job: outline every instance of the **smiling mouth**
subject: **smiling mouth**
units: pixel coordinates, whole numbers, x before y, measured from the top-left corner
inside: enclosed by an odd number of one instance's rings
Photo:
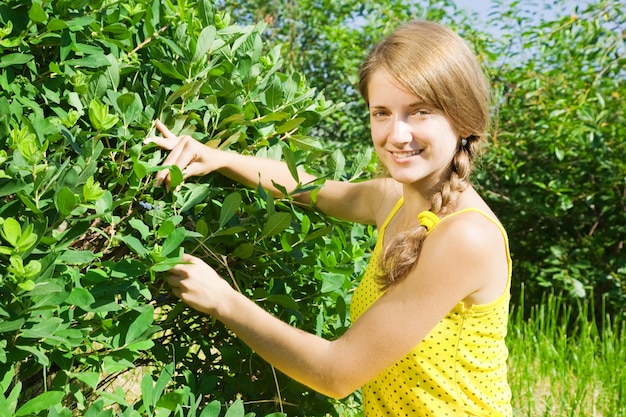
[[[420,154],[423,151],[419,150],[415,150],[417,151],[403,152],[395,152],[391,151],[390,153],[397,159],[404,159],[409,158],[416,155]]]

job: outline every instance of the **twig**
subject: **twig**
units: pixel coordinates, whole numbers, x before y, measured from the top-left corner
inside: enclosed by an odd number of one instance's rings
[[[138,45],[131,51],[131,55],[135,53],[140,49],[155,39],[164,31],[171,25],[167,24],[161,28],[150,37],[145,40]]]

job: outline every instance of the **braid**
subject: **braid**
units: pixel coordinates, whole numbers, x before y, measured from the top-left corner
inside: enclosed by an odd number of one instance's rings
[[[387,289],[395,283],[406,277],[418,260],[427,231],[425,227],[421,225],[415,228],[398,233],[383,253],[381,264],[382,274],[378,279],[383,289]],[[431,197],[431,212],[442,218],[451,213],[459,196],[469,185],[469,178],[471,173],[472,161],[479,145],[479,140],[476,136],[472,136],[467,139],[467,144],[459,148],[453,158],[451,165],[451,173],[447,181],[443,183],[440,190]]]

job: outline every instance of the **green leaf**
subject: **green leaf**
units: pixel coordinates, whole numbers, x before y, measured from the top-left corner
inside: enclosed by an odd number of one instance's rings
[[[3,374],[2,379],[0,382],[0,393],[3,393],[8,390],[11,384],[12,384],[12,380],[15,374],[15,372],[14,367],[10,366],[4,372],[4,376]]]
[[[298,303],[291,297],[287,295],[283,294],[269,294],[265,299],[265,301],[282,306],[282,307],[297,310],[299,309]]]
[[[30,20],[36,23],[43,23],[47,21],[48,17],[46,13],[43,9],[40,3],[33,2],[29,11],[28,15],[30,19]]]
[[[245,416],[245,412],[243,403],[240,399],[236,399],[233,403],[228,409],[224,417],[243,417]]]
[[[216,30],[215,26],[206,26],[201,32],[198,38],[194,55],[192,59],[193,62],[196,62],[202,59],[208,53],[212,46],[216,36]]]
[[[78,204],[78,199],[75,194],[71,191],[69,187],[63,186],[56,194],[54,200],[55,205],[59,213],[64,216],[68,216]]]
[[[114,417],[114,411],[110,409],[105,410],[105,402],[103,399],[99,399],[93,403],[85,413],[83,417]]]
[[[142,112],[143,108],[140,97],[136,94],[127,93],[120,95],[117,99],[117,103],[121,111],[124,116],[125,123],[129,124],[138,119]]]
[[[299,174],[297,167],[295,156],[293,151],[287,147],[284,147],[282,151],[283,151],[283,155],[288,168],[291,175],[294,180],[298,183],[300,183]]]
[[[137,341],[141,336],[149,330],[153,322],[154,318],[154,311],[152,306],[147,306],[133,321],[130,325],[126,334],[125,340],[125,344],[127,345]]]
[[[90,202],[96,201],[101,198],[104,194],[104,190],[100,186],[100,184],[96,182],[92,176],[87,179],[87,180],[83,187],[83,197],[85,201]]]
[[[174,230],[171,234],[169,234],[163,243],[161,250],[161,255],[166,256],[178,249],[184,240],[186,236],[185,229],[180,227]]]
[[[167,385],[172,379],[174,372],[174,363],[170,363],[161,370],[159,377],[155,383],[152,395],[153,395],[152,400],[152,404],[158,404],[158,401],[165,389]]]
[[[28,189],[32,189],[32,184],[27,184],[21,180],[17,179],[9,182],[0,186],[0,198],[8,195],[15,194],[23,190]]]
[[[340,180],[342,177],[345,170],[346,161],[344,155],[339,148],[332,153],[331,158],[331,166],[334,172],[333,177],[334,180]]]
[[[36,243],[38,239],[38,235],[33,232],[34,228],[34,224],[30,224],[22,233],[17,243],[16,248],[19,252],[25,252],[29,249]]]
[[[221,411],[221,405],[219,401],[215,400],[214,400],[208,404],[202,411],[199,417],[219,417],[219,415]]]
[[[270,237],[280,233],[287,229],[291,223],[291,214],[284,212],[277,212],[270,216],[266,224],[264,225],[262,233],[264,237]]]
[[[306,119],[302,117],[298,117],[287,121],[284,123],[276,127],[276,134],[282,134],[294,130],[302,124]]]
[[[296,147],[301,150],[308,151],[323,151],[324,147],[321,142],[310,137],[301,135],[291,135],[289,138],[289,143],[294,145]]]
[[[168,167],[169,172],[170,176],[170,185],[169,185],[171,189],[175,189],[179,186],[178,185],[182,183],[184,178],[183,174],[181,170],[178,166],[174,165]]]
[[[240,245],[233,251],[232,255],[234,258],[245,259],[249,258],[254,252],[254,246],[247,242]]]
[[[65,395],[65,393],[61,391],[47,391],[28,401],[21,407],[17,411],[15,415],[16,417],[32,415],[36,415],[42,411],[46,410],[61,403]]]
[[[19,240],[21,236],[21,227],[19,223],[13,218],[6,218],[2,226],[2,237],[10,244],[14,247],[16,247]]]
[[[282,98],[282,88],[279,80],[275,79],[269,86],[264,93],[262,97],[264,100],[264,104],[268,106],[272,111],[276,108],[281,104]]]
[[[280,121],[284,121],[290,117],[289,113],[283,112],[275,112],[266,115],[262,117],[259,121],[261,123]]]
[[[33,290],[36,286],[36,285],[33,280],[27,279],[26,280],[21,282],[17,284],[19,288],[20,288],[23,290],[28,292]]]
[[[93,295],[87,290],[83,288],[78,287],[74,287],[68,297],[64,302],[68,304],[77,306],[87,311],[89,310],[89,306],[95,302]]]
[[[164,395],[160,397],[156,404],[156,408],[163,408],[171,411],[175,411],[178,407],[184,405],[183,396],[180,392],[176,391],[172,391],[174,392],[169,392]]]
[[[47,25],[47,29],[52,32],[61,31],[68,28],[68,26],[66,22],[62,20],[55,18],[49,21]]]
[[[182,252],[182,247],[177,255],[177,256],[173,258],[171,257],[157,263],[156,263],[150,267],[150,270],[154,272],[163,272],[168,271],[177,265],[181,262]]]
[[[220,228],[224,226],[236,213],[240,206],[242,201],[242,196],[237,192],[229,194],[224,200],[220,212],[220,216],[219,220]]]
[[[65,64],[72,67],[95,68],[107,67],[111,65],[111,64],[105,55],[101,53],[95,54],[82,58],[66,60]]]
[[[30,54],[14,53],[10,53],[12,54],[7,54],[0,57],[0,68],[3,68],[14,65],[21,65],[26,63],[32,60],[34,56]]]
[[[7,332],[11,332],[16,330],[22,327],[25,322],[25,318],[17,318],[15,319],[6,321],[4,320],[0,320],[0,333]]]
[[[40,262],[37,260],[30,260],[24,267],[24,278],[29,279],[35,278],[41,271],[42,267]],[[31,289],[29,291],[33,289],[31,287]]]
[[[97,388],[100,377],[99,373],[95,372],[79,372],[77,373],[72,375],[73,377],[82,382],[93,388]]]
[[[153,390],[154,382],[150,374],[151,373],[145,373],[141,381],[141,394],[143,404],[150,416],[154,404],[152,400],[153,396],[152,394]]]
[[[211,193],[211,189],[208,185],[204,184],[193,184],[194,186],[189,193],[186,194],[184,198],[184,203],[181,208],[181,212],[185,212],[189,210],[208,197]]]
[[[142,221],[140,219],[134,218],[130,220],[129,221],[129,225],[136,230],[141,234],[142,239],[147,239],[150,235],[150,230],[146,224]]]
[[[92,251],[86,250],[81,250],[67,249],[57,258],[56,262],[60,264],[80,265],[84,265],[89,263],[96,259],[96,255]]]
[[[119,119],[117,115],[113,115],[109,114],[109,106],[103,103],[96,99],[95,99],[90,102],[88,113],[90,122],[94,128],[98,131],[105,131],[111,128],[116,124]]]
[[[43,352],[36,348],[31,346],[17,345],[16,344],[16,348],[30,353],[34,355],[37,360],[37,364],[38,363],[46,367],[50,365],[50,361],[44,352]]]
[[[148,251],[145,247],[144,249],[143,243],[140,240],[135,237],[131,235],[126,235],[121,238],[121,239],[129,248],[142,257],[147,255]]]
[[[59,318],[51,318],[44,320],[37,323],[31,328],[22,330],[21,337],[37,339],[45,338],[53,335],[63,324],[63,320]]]
[[[345,276],[341,274],[324,272],[322,273],[323,281],[321,291],[323,293],[329,293],[334,292],[342,288],[346,280]]]

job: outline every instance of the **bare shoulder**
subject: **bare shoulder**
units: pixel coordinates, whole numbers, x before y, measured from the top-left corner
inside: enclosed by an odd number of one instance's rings
[[[500,223],[492,213],[487,213],[483,210],[479,211],[470,210],[448,216],[444,218],[433,232],[437,231],[444,237],[465,246],[476,245],[480,248],[486,245],[493,245],[500,246],[503,242],[503,236]]]
[[[444,274],[459,279],[459,284],[466,286],[466,295],[463,300],[470,304],[486,304],[498,298],[506,288],[510,274],[510,268],[506,238],[503,234],[496,218],[476,211],[465,211],[448,217],[441,221],[425,241],[423,255],[435,262]]]

